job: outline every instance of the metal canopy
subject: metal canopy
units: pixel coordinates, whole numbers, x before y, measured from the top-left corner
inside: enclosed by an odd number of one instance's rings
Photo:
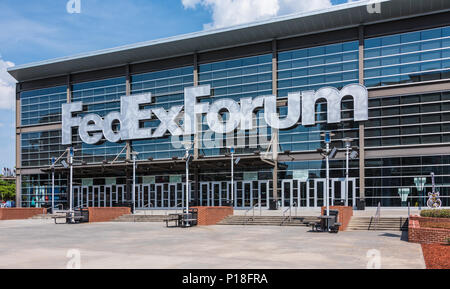
[[[104,177],[121,176],[126,177],[126,170],[131,171],[133,167],[131,162],[121,162],[113,164],[96,164],[78,165],[74,166],[74,176],[93,177],[97,177],[100,175]],[[182,158],[177,160],[149,161],[138,161],[136,172],[139,175],[150,175],[159,173],[176,172],[184,172],[185,168],[185,162]],[[190,169],[199,169],[203,171],[212,171],[216,172],[221,171],[229,171],[231,167],[230,158],[210,158],[199,159],[191,162]],[[256,168],[254,167],[271,169],[272,166],[262,161],[259,156],[242,156],[237,169]],[[55,171],[63,172],[68,170],[62,167],[56,167]],[[50,168],[42,169],[43,173],[50,173],[51,169]]]
[[[230,47],[279,39],[316,33],[326,31],[359,26],[363,24],[370,24],[409,17],[450,11],[450,1],[446,0],[380,0],[382,13],[368,13],[367,5],[375,2],[372,0],[364,0],[335,6],[323,10],[294,14],[232,27],[198,32],[172,37],[129,45],[66,57],[11,67],[8,71],[15,79],[21,82],[31,80],[82,72],[152,60],[161,59]]]

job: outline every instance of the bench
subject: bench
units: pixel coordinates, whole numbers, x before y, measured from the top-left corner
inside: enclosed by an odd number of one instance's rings
[[[330,226],[330,232],[334,233],[338,233],[339,231],[340,226],[342,226],[342,224],[337,222],[332,226]]]
[[[169,227],[169,222],[175,222],[175,226],[173,227],[179,227],[182,215],[180,214],[171,214],[169,215],[164,220],[165,224],[166,222],[166,227]]]
[[[313,232],[318,231],[319,231],[319,230],[321,227],[321,222],[310,222],[306,223],[308,225],[306,226],[311,226],[311,228]]]
[[[55,216],[51,218],[54,219],[56,225],[57,224],[67,224],[71,222],[67,222],[68,219],[74,219],[76,221],[84,220],[85,219],[84,216],[75,216],[71,217],[65,216]],[[66,221],[65,223],[58,223],[57,220],[59,219],[65,219]]]

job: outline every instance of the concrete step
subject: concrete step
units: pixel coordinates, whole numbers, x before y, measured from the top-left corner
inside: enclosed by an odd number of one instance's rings
[[[165,215],[123,215],[114,220],[114,222],[163,222],[166,217]]]
[[[378,230],[401,231],[406,231],[408,228],[407,218],[401,217],[392,217],[380,218],[377,225],[373,217],[353,217],[351,220],[349,225],[347,229],[350,231],[365,231]]]
[[[56,216],[66,216],[66,214],[38,214],[40,215],[36,215],[28,219],[35,219],[44,220],[51,219]]]
[[[289,220],[282,216],[254,216],[256,217],[248,216],[229,216],[217,224],[222,225],[248,225],[271,226],[305,226],[304,222],[310,222],[317,221],[317,217],[306,216],[304,217],[301,216],[293,217]]]

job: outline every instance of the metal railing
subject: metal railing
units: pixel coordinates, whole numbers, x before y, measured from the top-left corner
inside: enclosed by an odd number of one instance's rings
[[[181,209],[183,210],[182,204],[183,206],[184,202],[181,202],[177,204],[176,207],[176,212],[178,215],[178,211],[180,207],[179,207],[181,204]]]
[[[253,222],[255,215],[255,208],[257,203],[258,205],[258,202],[254,202],[256,203],[253,203],[252,207],[251,207],[248,209],[246,211],[244,215],[245,217],[245,225],[247,225],[249,220],[251,219]],[[247,218],[247,215],[249,211],[252,211],[252,216],[251,218]]]
[[[150,209],[153,207],[155,207],[153,203],[151,202],[149,202],[145,204],[145,202],[143,206],[145,208],[147,208],[150,210],[144,210],[144,215],[147,216],[147,211],[149,211],[152,213],[149,215],[153,215],[153,210]]]
[[[376,231],[379,224],[381,212],[381,202],[379,202],[378,205],[374,218],[374,227],[375,231]]]
[[[283,211],[283,219],[280,225],[280,226],[285,225],[283,224],[287,221],[291,222],[292,214],[292,206],[289,206],[288,208]],[[286,214],[289,210],[289,214],[287,217]]]

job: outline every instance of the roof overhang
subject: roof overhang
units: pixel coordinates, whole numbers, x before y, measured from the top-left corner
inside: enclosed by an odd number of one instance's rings
[[[450,1],[446,0],[364,0],[335,6],[327,9],[289,15],[237,26],[198,32],[156,40],[60,58],[16,66],[8,69],[9,73],[19,82],[58,76],[142,62],[179,56],[237,46],[316,33],[394,20],[399,19],[450,11]],[[378,2],[381,4],[381,13],[368,13],[368,5]]]

